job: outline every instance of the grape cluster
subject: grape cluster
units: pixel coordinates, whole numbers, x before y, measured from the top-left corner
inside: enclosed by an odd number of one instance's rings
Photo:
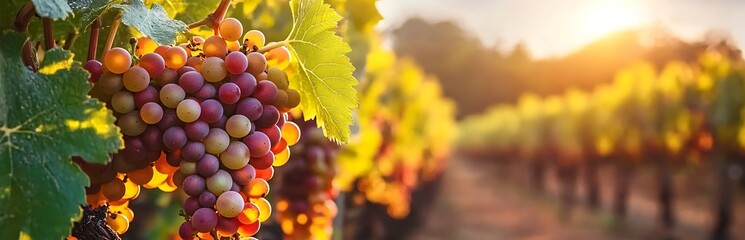
[[[276,206],[279,213],[278,218],[286,239],[331,239],[333,224],[333,219],[337,213],[337,209],[334,199],[339,193],[332,183],[337,171],[335,162],[339,146],[326,139],[321,130],[317,128],[315,122],[308,122],[296,121],[304,135],[297,144],[291,148],[293,154],[292,159],[278,174],[280,180],[279,197]]]
[[[90,95],[104,102],[113,111],[124,138],[125,147],[113,156],[110,164],[98,165],[77,161],[91,178],[91,185],[87,190],[89,204],[98,205],[108,201],[113,212],[110,224],[119,234],[125,232],[134,214],[127,207],[129,200],[136,198],[141,186],[149,189],[157,188],[170,193],[180,187],[189,197],[182,203],[186,221],[180,227],[179,234],[182,239],[205,238],[215,234],[222,236],[252,236],[258,231],[260,223],[268,219],[272,208],[264,197],[269,191],[268,181],[274,175],[274,166],[284,165],[289,159],[288,139],[299,139],[299,128],[287,120],[287,112],[301,103],[298,91],[289,88],[288,76],[283,69],[289,64],[290,56],[287,47],[277,47],[265,53],[257,51],[265,45],[264,34],[254,29],[244,34],[242,24],[232,17],[222,21],[216,34],[205,39],[196,35],[187,42],[175,46],[159,45],[149,38],[136,38],[134,56],[122,48],[113,48],[104,53],[102,62],[91,60],[84,65],[91,74],[90,82],[94,83]]]

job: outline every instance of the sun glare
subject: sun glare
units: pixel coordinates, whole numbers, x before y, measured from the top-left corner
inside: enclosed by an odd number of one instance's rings
[[[595,4],[589,5],[584,9],[580,31],[590,38],[597,38],[621,30],[638,27],[643,23],[643,12],[641,7],[632,5],[628,2],[624,3],[614,1],[612,2],[598,2]]]

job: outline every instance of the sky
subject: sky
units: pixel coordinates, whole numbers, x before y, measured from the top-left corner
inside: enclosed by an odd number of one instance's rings
[[[699,40],[709,30],[723,31],[729,33],[737,46],[745,47],[745,1],[738,0],[543,0],[379,0],[376,5],[384,19],[376,26],[382,30],[393,30],[412,17],[419,17],[432,21],[452,20],[469,32],[479,37],[485,45],[509,50],[520,41],[526,44],[534,57],[541,58],[560,56],[576,50],[586,44],[613,32],[631,28],[636,29],[647,26],[660,25],[666,28],[676,36],[685,40]]]

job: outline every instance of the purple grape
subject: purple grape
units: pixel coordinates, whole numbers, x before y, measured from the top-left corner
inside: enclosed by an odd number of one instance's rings
[[[223,108],[221,103],[213,99],[209,99],[202,102],[200,106],[201,106],[201,110],[200,119],[208,123],[214,123],[218,121],[223,115]]]
[[[199,120],[193,122],[185,124],[184,129],[186,133],[188,139],[192,141],[200,141],[204,139],[207,135],[209,132],[210,127],[209,126],[206,122]]]
[[[206,188],[206,186],[205,179],[197,175],[190,175],[185,178],[183,182],[183,188],[184,192],[190,196],[196,197],[200,195]]]
[[[182,159],[188,161],[195,162],[201,159],[205,154],[205,147],[203,143],[201,142],[187,142],[181,149]]]
[[[272,105],[264,105],[263,108],[262,115],[255,122],[258,128],[266,128],[270,126],[275,125],[278,123],[280,116],[279,110],[274,106]]]
[[[179,79],[178,85],[182,87],[186,93],[193,94],[199,91],[203,86],[205,82],[204,78],[202,76],[199,72],[194,71],[190,71],[183,74]]]
[[[178,79],[178,74],[176,71],[169,68],[165,68],[161,74],[156,78],[156,80],[159,86],[164,86],[167,84],[173,83],[177,83]]]
[[[173,174],[173,181],[176,186],[182,186],[185,179],[185,176],[179,171],[175,171]]]
[[[180,150],[175,150],[177,151],[167,152],[166,155],[166,160],[169,165],[175,167],[179,167],[182,160],[182,158]]]
[[[183,66],[182,68],[178,69],[177,74],[177,79],[179,79],[185,74],[189,72],[193,72],[197,70],[196,69],[190,66]]]
[[[196,233],[190,221],[184,221],[179,228],[179,236],[183,239],[190,240],[188,239],[193,239]]]
[[[263,107],[261,103],[257,98],[248,97],[241,100],[237,103],[235,113],[243,115],[249,118],[249,120],[254,121],[260,118],[263,112]]]
[[[262,132],[268,136],[270,140],[272,146],[274,146],[280,141],[281,137],[281,131],[279,127],[275,125],[273,125],[267,128],[259,129],[260,132]]]
[[[186,199],[183,204],[183,208],[185,212],[187,215],[191,215],[195,214],[198,210],[200,206],[199,207],[198,199],[194,197],[190,197]]]
[[[101,62],[94,59],[95,60],[90,60],[85,63],[84,67],[90,74],[89,80],[88,81],[92,83],[96,83],[104,71],[104,68]]]
[[[165,130],[163,134],[163,144],[166,148],[171,150],[175,150],[179,149],[185,145],[187,141],[186,133],[182,128],[177,126],[173,126]]]
[[[236,75],[232,75],[230,78],[232,83],[234,83],[239,86],[239,87],[241,91],[241,97],[244,98],[250,96],[254,92],[257,85],[258,84],[255,77],[252,75],[248,73],[241,73]]]
[[[214,85],[210,84],[204,84],[200,90],[195,93],[194,94],[195,97],[202,100],[211,99],[216,97],[217,95],[217,90]]]
[[[196,231],[204,233],[208,232],[215,228],[217,224],[218,220],[218,216],[214,209],[210,208],[201,208],[196,210],[192,216],[191,221],[193,227]]]
[[[155,151],[161,151],[163,147],[162,142],[162,135],[161,130],[156,127],[156,126],[151,125],[147,127],[147,128],[139,137],[143,144],[148,150]]]
[[[215,229],[223,235],[231,235],[235,234],[238,230],[240,223],[238,219],[234,217],[235,218],[227,218],[222,216],[218,216],[218,221]]]
[[[274,161],[274,155],[270,150],[267,154],[261,157],[255,158],[252,157],[249,163],[251,165],[256,169],[262,170],[271,167]]]
[[[271,147],[271,141],[269,137],[265,133],[257,131],[243,138],[243,142],[249,149],[250,154],[251,152],[251,157],[260,157],[266,155],[266,153],[270,151]]]
[[[163,116],[159,122],[156,125],[159,129],[164,130],[174,126],[183,126],[183,122],[179,119],[176,113],[175,109],[165,108],[163,112]]]
[[[145,155],[148,150],[142,141],[139,137],[124,137],[125,148],[120,151],[124,158],[130,161],[139,162],[144,160]]]
[[[282,113],[280,116],[279,120],[276,125],[281,128],[287,121],[288,116],[287,113]]]
[[[220,164],[218,158],[211,154],[206,154],[198,161],[197,162],[197,173],[201,176],[205,178],[211,177],[213,175],[219,170]]]
[[[240,192],[241,188],[240,185],[236,184],[238,183],[233,182],[232,187],[231,185],[230,191],[239,192]]]
[[[257,86],[252,96],[256,98],[263,104],[271,104],[274,100],[276,96],[278,90],[276,85],[272,82],[267,80],[263,80],[258,82]]]
[[[217,198],[218,197],[209,191],[205,191],[200,194],[198,199],[201,206],[207,208],[211,208],[215,205]]]
[[[227,117],[226,116],[222,116],[217,122],[210,124],[211,128],[219,128],[224,129],[226,125],[227,119]]]
[[[136,108],[138,109],[142,108],[143,105],[149,102],[153,102],[158,103],[160,102],[159,95],[158,91],[153,87],[152,86],[148,86],[143,90],[139,92],[133,93]]]
[[[241,52],[237,51],[228,54],[225,58],[225,66],[228,72],[233,74],[237,74],[245,72],[248,66],[248,61],[246,55]]]
[[[240,185],[246,185],[251,181],[256,178],[256,171],[254,167],[249,164],[244,167],[240,169],[230,171],[230,174],[233,179],[234,182]]]
[[[241,91],[239,87],[239,86],[234,83],[229,82],[224,84],[219,88],[218,93],[219,98],[222,103],[229,104],[233,104],[237,102],[240,98],[241,96]]]

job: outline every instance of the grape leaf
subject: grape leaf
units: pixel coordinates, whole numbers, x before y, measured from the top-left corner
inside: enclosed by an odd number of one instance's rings
[[[0,239],[19,239],[20,235],[34,239],[62,239],[70,234],[72,220],[80,216],[79,204],[85,203],[84,187],[89,184],[88,177],[69,159],[74,155],[96,163],[107,163],[109,154],[123,145],[118,129],[114,124],[114,118],[101,102],[86,95],[91,86],[87,81],[89,75],[78,62],[74,62],[70,53],[60,49],[53,49],[47,52],[40,66],[39,73],[32,72],[22,64],[20,50],[26,36],[15,33],[0,36],[0,89]]]
[[[292,0],[290,4],[293,16],[293,27],[286,41],[289,45],[289,49],[296,59],[297,74],[293,75],[291,82],[294,88],[300,89],[302,99],[301,106],[306,120],[316,117],[317,124],[324,130],[325,136],[338,143],[344,143],[348,141],[350,133],[349,125],[353,124],[352,109],[358,107],[358,102],[355,87],[357,81],[351,73],[355,70],[346,54],[352,49],[339,36],[335,35],[335,27],[342,18],[328,5],[321,1],[303,0]]]
[[[147,8],[142,0],[132,0],[127,4],[117,4],[113,5],[114,8],[118,8],[122,10],[122,23],[135,28],[142,34],[151,38],[161,45],[173,44],[176,40],[179,32],[187,31],[187,25],[180,21],[171,19],[161,5],[154,3],[151,5],[151,9],[147,9]]]
[[[44,17],[48,17],[54,20],[64,19],[70,14],[72,13],[72,9],[69,4],[67,0],[32,0],[36,11],[39,16]]]

